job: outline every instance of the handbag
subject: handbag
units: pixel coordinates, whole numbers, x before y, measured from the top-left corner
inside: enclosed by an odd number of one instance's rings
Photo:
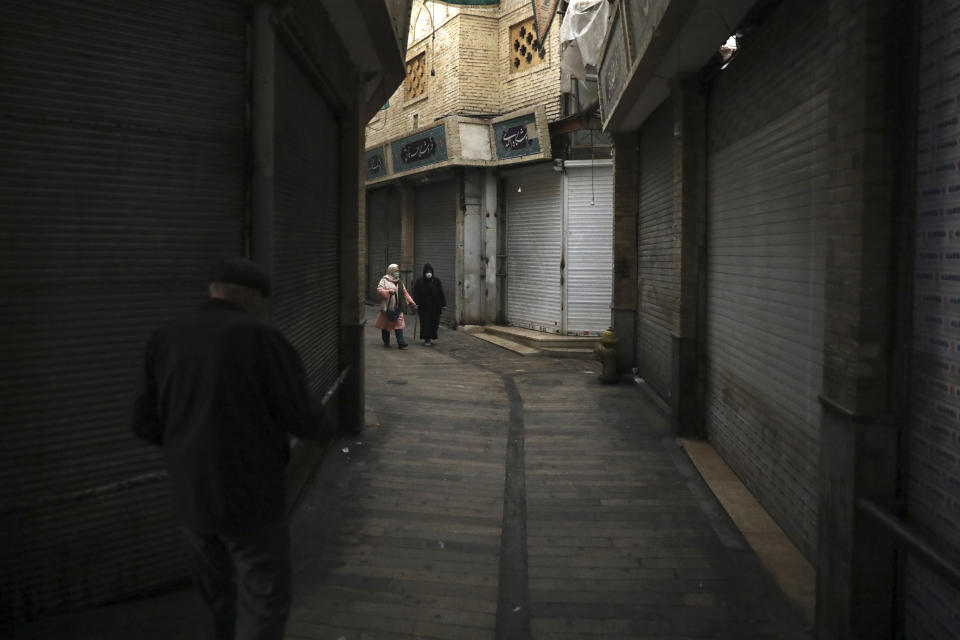
[[[399,299],[400,301],[399,293],[401,285],[398,282],[397,293],[391,293],[391,298],[396,297],[396,303],[391,309],[390,304],[390,300],[388,299],[387,307],[385,314],[388,320],[395,323],[398,320],[401,313]]]

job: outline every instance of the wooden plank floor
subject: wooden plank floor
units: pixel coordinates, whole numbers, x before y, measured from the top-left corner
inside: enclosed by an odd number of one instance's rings
[[[802,624],[672,438],[663,415],[635,386],[599,384],[595,362],[521,356],[465,334],[446,330],[433,348],[412,341],[408,350],[384,349],[370,318],[366,332],[367,422],[363,436],[335,449],[315,478],[293,523],[296,597],[286,637],[300,639],[361,640],[415,638],[463,640],[546,639],[693,638],[805,639]]]

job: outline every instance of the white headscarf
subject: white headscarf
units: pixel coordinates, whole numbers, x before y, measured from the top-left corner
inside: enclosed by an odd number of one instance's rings
[[[393,282],[397,282],[399,279],[399,266],[396,264],[390,264],[387,269],[386,277]]]

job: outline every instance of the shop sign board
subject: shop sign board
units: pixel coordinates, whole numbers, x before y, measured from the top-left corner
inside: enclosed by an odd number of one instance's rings
[[[446,126],[442,124],[428,130],[409,135],[391,144],[391,152],[394,172],[399,173],[446,161],[447,157]]]
[[[494,124],[494,142],[496,146],[497,158],[502,159],[512,158],[541,153],[541,148],[535,113],[531,113]]]

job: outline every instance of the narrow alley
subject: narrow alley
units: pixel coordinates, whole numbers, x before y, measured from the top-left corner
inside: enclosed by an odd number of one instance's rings
[[[191,0],[0,1],[0,215],[5,309],[0,321],[0,640],[209,640],[215,611],[218,638],[286,637],[300,640],[655,638],[960,640],[960,3],[939,0]],[[371,305],[385,299],[381,328],[407,318],[409,349],[383,348]]]
[[[437,346],[412,345],[407,351],[382,348],[369,308],[365,332],[367,395],[366,425],[363,435],[334,444],[293,515],[294,601],[286,638],[329,640],[588,638],[728,638],[785,640],[807,638],[799,613],[789,604],[673,438],[661,412],[638,386],[600,384],[595,361],[521,356],[458,331],[443,330]],[[171,595],[72,614],[21,628],[14,638],[61,640],[188,640],[204,638],[204,615],[191,590]]]

